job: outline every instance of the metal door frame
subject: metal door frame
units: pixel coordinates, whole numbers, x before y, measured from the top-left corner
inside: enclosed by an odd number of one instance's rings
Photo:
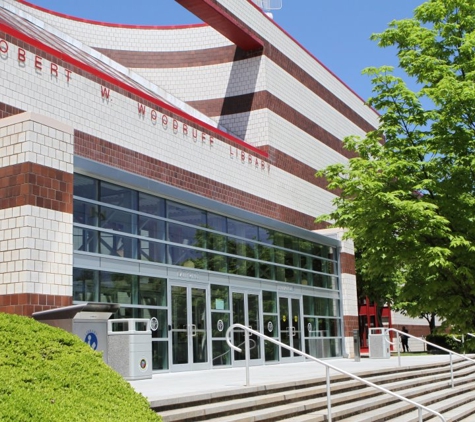
[[[289,310],[293,313],[292,300],[298,300],[299,302],[298,322],[300,329],[300,349],[296,347],[293,341],[290,346],[298,349],[304,352],[304,340],[303,313],[303,295],[284,293],[278,293],[277,298],[278,313],[279,327],[279,341],[283,342],[282,335],[282,329],[281,324],[282,318],[280,306],[280,299],[287,299],[289,307]],[[292,352],[290,357],[282,357],[282,348],[279,347],[279,361],[283,363],[294,362],[299,362],[305,360],[301,355],[296,354]]]
[[[236,287],[230,286],[230,295],[231,325],[235,323],[234,318],[233,295],[234,293],[243,294],[244,296],[244,303],[245,309],[244,313],[246,321],[243,325],[249,326],[248,311],[248,296],[251,295],[257,296],[258,299],[259,327],[251,327],[262,333],[263,333],[263,320],[262,291]],[[259,366],[265,364],[264,353],[264,343],[260,336],[257,340],[259,345],[260,351],[260,357],[257,359],[250,359],[250,366]],[[241,367],[246,365],[245,359],[241,360],[236,360],[234,357],[234,353],[232,353],[232,366]],[[244,355],[244,349],[243,351],[243,357]]]
[[[197,282],[186,282],[168,279],[168,301],[169,305],[168,310],[169,336],[168,334],[169,344],[169,370],[173,372],[211,369],[211,334],[210,319],[211,315],[210,308],[210,303],[209,284]],[[186,289],[187,325],[186,329],[187,335],[187,343],[188,363],[184,364],[173,364],[173,338],[172,319],[173,313],[172,290],[173,286],[181,287]],[[207,361],[202,363],[193,363],[193,330],[192,311],[192,289],[197,289],[204,290],[206,302],[205,316],[206,320],[205,334],[206,342]]]

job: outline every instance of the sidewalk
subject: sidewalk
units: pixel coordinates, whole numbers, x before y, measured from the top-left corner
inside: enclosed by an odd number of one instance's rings
[[[182,401],[186,396],[203,395],[221,395],[227,391],[239,390],[246,387],[246,367],[238,368],[214,369],[203,371],[184,372],[174,373],[164,373],[153,375],[152,379],[137,381],[130,381],[131,386],[138,392],[142,394],[151,402],[163,400],[173,400]],[[315,362],[308,362],[250,367],[250,387],[256,388],[275,383],[290,383],[302,380],[325,377],[326,371],[324,366]],[[361,358],[360,362],[356,362],[352,359],[330,359],[324,361],[335,367],[356,375],[388,368],[399,368],[398,356],[393,356],[389,359],[377,359]],[[441,362],[450,363],[449,355],[419,356],[407,356],[401,355],[401,368],[422,365],[429,365]],[[338,371],[331,369],[330,376],[338,375]]]

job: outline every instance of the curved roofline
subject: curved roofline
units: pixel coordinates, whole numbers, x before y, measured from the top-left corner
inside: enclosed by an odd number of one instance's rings
[[[132,86],[125,81],[120,80],[116,77],[108,74],[101,70],[93,67],[93,66],[71,56],[70,53],[63,52],[56,47],[49,46],[42,41],[32,37],[18,29],[1,22],[0,23],[0,30],[52,56],[80,69],[85,71],[90,74],[97,77],[102,81],[107,82],[157,106],[184,119],[188,120],[199,127],[201,130],[205,129],[237,145],[244,147],[256,154],[267,159],[269,158],[269,154],[262,150],[231,134],[211,125],[165,101],[154,96],[137,87]]]
[[[363,104],[367,102],[346,83],[331,70],[324,64],[314,55],[305,47],[284,29],[271,18],[256,4],[251,0],[247,1],[258,10],[271,22],[288,37],[294,42],[303,50],[309,55],[320,65],[357,97],[363,101]],[[368,106],[375,114],[379,116],[379,112],[372,107]]]
[[[209,26],[208,24],[204,23],[193,24],[175,25],[141,25],[123,24],[104,22],[81,18],[54,11],[31,3],[25,0],[16,0],[17,2],[27,6],[52,15],[70,20],[76,21],[89,24],[110,27],[132,29],[159,30],[158,29],[164,30],[183,29],[197,28]]]

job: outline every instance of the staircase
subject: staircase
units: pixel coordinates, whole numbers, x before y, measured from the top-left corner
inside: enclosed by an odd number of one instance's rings
[[[237,388],[231,391],[192,395],[185,397],[159,400],[151,403],[152,408],[162,416],[164,422],[196,422],[200,421],[221,422],[254,422],[261,421],[310,422],[328,421],[325,377],[308,380]],[[453,368],[454,389],[451,385],[450,364],[442,362],[421,366],[387,368],[376,371],[358,373],[358,376],[441,413],[447,421],[475,422],[475,365],[468,361],[454,359]],[[338,373],[331,372],[331,395],[332,421],[353,422],[385,421],[402,422],[419,422],[418,412],[413,406]],[[439,417],[424,414],[424,420],[441,421]]]

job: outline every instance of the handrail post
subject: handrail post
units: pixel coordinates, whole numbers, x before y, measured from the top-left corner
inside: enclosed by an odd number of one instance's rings
[[[326,370],[326,384],[327,404],[327,418],[328,422],[332,422],[331,403],[331,397],[330,378],[330,369],[327,365]]]
[[[454,354],[450,353],[450,363],[451,379],[451,387],[454,388],[454,383],[453,366],[453,360],[452,355]]]
[[[226,332],[226,342],[231,349],[238,352],[242,352],[242,349],[234,345],[231,340],[232,331],[237,328],[241,329],[245,331],[246,355],[246,385],[250,385],[249,376],[250,348],[249,334],[252,334],[259,338],[264,339],[283,348],[290,350],[306,358],[314,361],[326,367],[326,381],[327,403],[328,414],[327,421],[331,422],[332,418],[331,411],[331,398],[330,375],[330,368],[336,371],[382,392],[391,395],[396,398],[411,404],[419,409],[419,414],[420,422],[422,422],[422,410],[439,417],[442,422],[446,422],[444,416],[436,411],[387,389],[357,376],[312,356],[300,350],[294,348],[281,342],[274,338],[265,335],[249,327],[237,323],[231,325]],[[475,363],[474,360],[456,353],[455,354]],[[450,350],[435,346],[452,354]],[[426,342],[424,343],[433,345],[432,343]],[[398,330],[390,329],[396,332]],[[451,366],[452,364],[452,355],[451,357]]]
[[[397,342],[398,358],[398,366],[401,367],[401,361],[400,344],[400,336],[398,331],[397,334]]]
[[[250,361],[250,348],[249,335],[249,331],[246,327],[245,332],[245,345],[246,349],[245,350],[246,370],[246,386],[250,386],[250,375],[249,371]]]

